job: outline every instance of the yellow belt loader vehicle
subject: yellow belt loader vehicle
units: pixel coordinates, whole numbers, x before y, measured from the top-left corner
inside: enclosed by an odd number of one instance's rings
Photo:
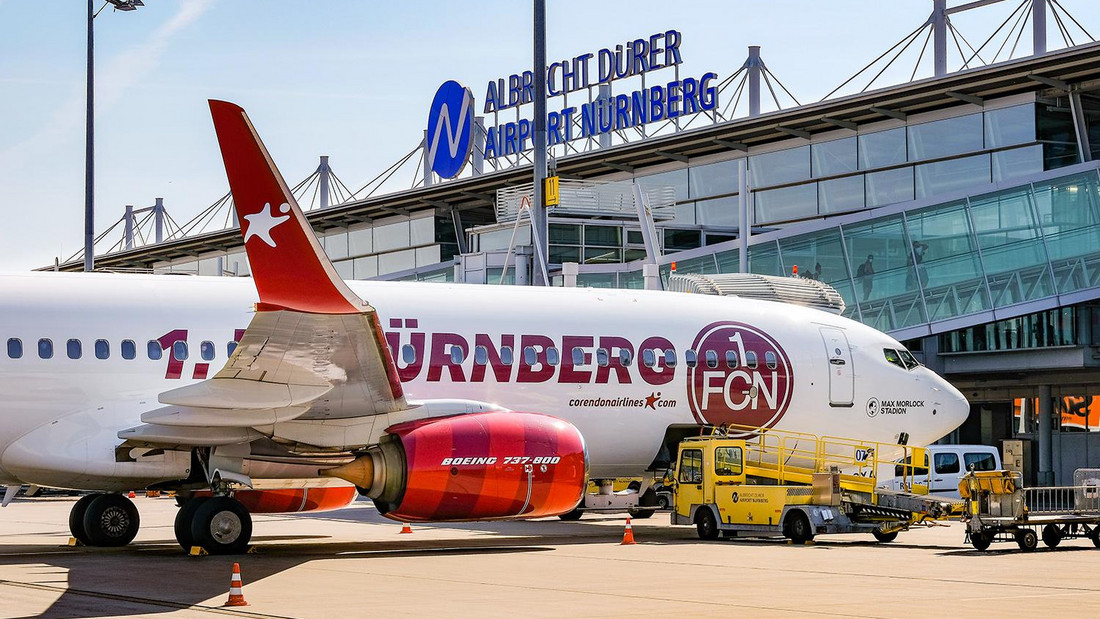
[[[961,514],[961,502],[877,488],[877,471],[882,464],[894,468],[894,460],[901,454],[909,462],[924,462],[923,449],[773,430],[720,428],[708,436],[686,439],[680,443],[674,485],[673,524],[695,525],[700,539],[714,539],[720,536],[767,536],[782,535],[797,543],[809,542],[817,534],[867,532],[883,543],[894,540],[899,532],[917,524],[929,524],[938,519]],[[910,466],[906,466],[907,487],[918,487]]]

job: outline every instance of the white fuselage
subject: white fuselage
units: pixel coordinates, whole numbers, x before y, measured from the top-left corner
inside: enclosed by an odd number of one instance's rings
[[[670,426],[734,422],[890,443],[907,434],[909,444],[928,444],[960,425],[970,410],[961,393],[923,366],[909,369],[887,362],[883,349],[902,349],[894,339],[867,326],[825,312],[772,302],[637,290],[536,288],[356,281],[348,285],[377,309],[410,400],[456,398],[489,402],[511,410],[544,413],[567,420],[579,428],[589,449],[592,477],[637,476],[652,463]],[[118,431],[140,425],[140,413],[156,408],[159,393],[214,375],[227,361],[227,347],[250,322],[257,292],[250,279],[136,275],[36,273],[0,276],[0,343],[23,348],[21,359],[0,348],[0,482],[65,485],[66,475],[51,476],[48,463],[114,458]],[[4,463],[12,446],[37,429],[65,418],[80,420],[35,450],[46,450],[33,480],[16,476]],[[174,363],[171,343],[178,339],[188,343],[188,359]],[[150,359],[149,342],[161,340],[165,349],[160,359]],[[732,362],[722,353],[706,358],[716,343],[737,355]],[[52,359],[40,358],[39,341],[52,341]],[[81,342],[80,359],[69,359],[69,339]],[[123,341],[132,341],[136,354],[131,360],[122,356]],[[109,358],[97,358],[97,340],[105,340]],[[504,347],[513,350],[511,366],[498,360]],[[213,343],[213,358],[203,359],[204,341]],[[585,356],[581,365],[571,366],[575,347]],[[674,365],[665,362],[664,350],[674,349]],[[534,365],[525,361],[527,347],[536,357]],[[656,350],[648,366],[643,349]],[[451,357],[454,346],[465,353]]]

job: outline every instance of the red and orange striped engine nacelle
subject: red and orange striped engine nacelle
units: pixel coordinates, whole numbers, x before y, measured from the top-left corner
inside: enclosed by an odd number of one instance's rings
[[[583,438],[575,426],[565,421],[542,414],[496,411],[422,420],[392,426],[380,445],[352,463],[324,473],[351,481],[373,500],[383,515],[398,521],[460,521],[544,517],[568,512],[577,505],[587,485],[587,454]]]
[[[325,487],[277,489],[249,490],[239,490],[233,493],[233,497],[242,503],[250,513],[263,514],[326,511],[341,509],[353,503],[358,495],[357,488],[350,486],[331,486]],[[195,492],[193,496],[212,496],[210,491]]]

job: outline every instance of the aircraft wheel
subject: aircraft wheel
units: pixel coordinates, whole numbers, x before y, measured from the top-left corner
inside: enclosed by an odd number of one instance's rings
[[[69,519],[69,528],[72,536],[84,545],[89,545],[90,541],[84,526],[84,518],[89,504],[101,495],[98,494],[89,494],[80,498],[73,506],[70,512]]]
[[[649,518],[653,516],[656,510],[654,509],[629,509],[628,512],[631,518],[638,519],[645,519]]]
[[[195,544],[191,532],[191,526],[196,510],[210,497],[195,497],[181,501],[179,496],[176,501],[180,503],[180,507],[177,513],[174,522],[174,531],[177,541],[185,552],[190,552],[190,550]]]
[[[82,522],[88,545],[101,547],[122,546],[129,544],[137,534],[140,523],[139,513],[131,500],[119,494],[97,494],[87,505]]]
[[[976,550],[983,551],[989,548],[993,539],[993,534],[980,531],[975,531],[970,534],[970,539],[971,543]]]
[[[893,541],[897,538],[899,531],[894,531],[889,533],[885,533],[878,529],[872,530],[872,534],[877,541],[881,543],[888,543]]]
[[[1032,551],[1036,549],[1038,544],[1038,537],[1033,529],[1027,528],[1029,529],[1019,529],[1014,535],[1017,543],[1021,550],[1026,551]]]
[[[572,511],[561,514],[558,516],[561,521],[576,521],[580,519],[585,511],[581,508],[584,506],[584,498],[583,495],[576,507]]]
[[[719,534],[718,525],[712,510],[708,507],[704,507],[698,508],[695,520],[698,537],[703,540],[714,540],[718,538]]]
[[[1062,534],[1057,525],[1049,524],[1042,529],[1042,539],[1045,545],[1051,548],[1055,548],[1060,542],[1062,538]]]
[[[788,538],[796,544],[805,544],[813,539],[814,533],[810,522],[806,514],[799,510],[792,510],[787,518],[786,533]]]
[[[194,544],[203,547],[208,553],[218,555],[239,554],[247,550],[252,532],[252,521],[248,510],[238,501],[230,497],[211,497],[196,508],[191,520],[190,532]]]

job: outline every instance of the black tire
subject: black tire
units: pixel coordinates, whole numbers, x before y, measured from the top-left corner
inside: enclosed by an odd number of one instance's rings
[[[695,518],[695,525],[696,523],[698,537],[703,540],[716,540],[719,536],[719,531],[717,521],[712,510],[708,507],[700,507],[697,511]]]
[[[645,519],[649,518],[653,516],[656,510],[654,509],[629,509],[628,512],[631,518],[638,519]]]
[[[137,510],[132,501],[122,495],[114,494],[99,494],[88,504],[83,519],[83,528],[88,540],[87,545],[101,547],[114,547],[128,545],[137,534],[140,524],[140,518]]]
[[[84,528],[84,517],[87,511],[88,505],[100,495],[98,494],[90,494],[82,497],[74,504],[70,512],[69,519],[69,528],[72,536],[85,546],[90,544],[88,536]]]
[[[657,500],[659,509],[666,510],[670,508],[670,505],[668,497],[664,495],[659,495]]]
[[[893,541],[897,538],[899,531],[894,531],[889,533],[885,533],[878,529],[872,530],[872,534],[877,541],[881,543],[888,543]]]
[[[584,514],[584,510],[580,507],[583,503],[580,504],[571,511],[558,516],[560,520],[570,522],[579,520]]]
[[[1045,545],[1050,548],[1056,548],[1062,539],[1062,533],[1058,526],[1053,524],[1047,524],[1042,531],[1042,540]]]
[[[191,534],[191,526],[196,510],[210,497],[196,497],[180,501],[180,497],[177,495],[177,502],[181,504],[174,521],[174,531],[177,541],[186,553],[194,546],[194,539]]]
[[[1033,529],[1027,528],[1017,530],[1014,535],[1016,541],[1021,550],[1030,552],[1036,549],[1038,545],[1038,537]]]
[[[788,538],[796,544],[804,544],[811,541],[814,536],[814,532],[810,522],[805,513],[800,510],[794,510],[787,514],[785,532]]]
[[[993,534],[979,531],[970,533],[970,539],[971,543],[976,550],[985,551],[991,545],[993,538]]]
[[[1094,546],[1100,548],[1100,525],[1098,525],[1093,527],[1089,534],[1089,538],[1094,544]]]
[[[245,552],[248,548],[252,532],[252,521],[249,511],[238,501],[229,497],[212,497],[197,506],[192,519],[190,532],[194,545],[200,546],[213,555],[239,554]]]

